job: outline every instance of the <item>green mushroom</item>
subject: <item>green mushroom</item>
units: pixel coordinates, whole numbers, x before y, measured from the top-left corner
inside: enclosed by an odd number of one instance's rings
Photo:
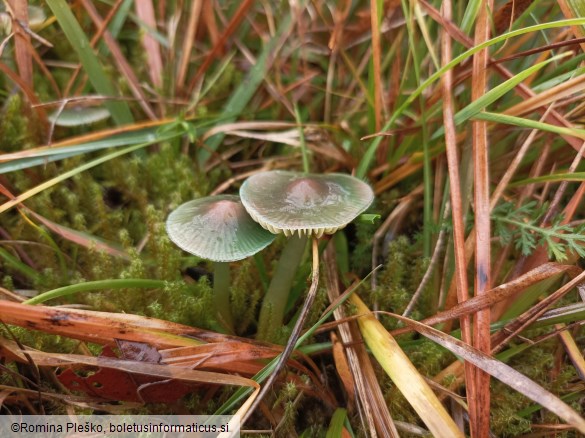
[[[49,115],[49,121],[53,123],[57,126],[68,127],[74,127],[96,123],[106,119],[110,117],[110,113],[106,108],[100,107],[74,107],[55,111]]]
[[[172,241],[182,249],[194,255],[214,262],[214,296],[218,317],[224,326],[233,334],[233,320],[230,303],[230,273],[229,262],[241,260],[254,254],[265,248],[274,240],[275,236],[258,225],[249,215],[244,208],[238,196],[232,195],[220,195],[197,199],[183,204],[169,214],[166,224],[167,233]]]
[[[268,171],[253,175],[244,182],[240,190],[241,201],[251,217],[267,230],[273,233],[281,233],[291,237],[282,254],[271,283],[263,301],[259,321],[257,338],[264,340],[270,339],[272,333],[282,325],[286,305],[295,274],[302,257],[308,237],[320,238],[323,234],[332,234],[344,227],[370,206],[374,198],[374,193],[369,185],[354,177],[342,174],[310,174],[287,171]]]
[[[343,174],[309,174],[278,170],[258,173],[247,179],[240,189],[241,200],[248,213],[263,227],[273,233],[283,233],[287,236],[295,235],[320,237],[324,234],[332,234],[344,227],[370,206],[374,198],[373,191],[369,185],[354,177]]]
[[[319,263],[318,240],[323,234],[332,234],[344,227],[370,206],[375,196],[369,185],[351,176],[339,174],[317,175],[284,171],[270,171],[256,174],[245,181],[240,190],[241,201],[251,217],[266,229],[274,233],[283,233],[287,236],[293,236],[285,248],[263,302],[259,322],[258,336],[262,339],[281,325],[285,306],[296,269],[302,255],[307,237],[312,237],[312,282],[303,306],[295,323],[287,344],[274,366],[269,377],[256,398],[242,419],[241,424],[245,422],[271,388],[277,376],[284,367],[294,349],[317,293],[319,273]],[[280,277],[281,273],[286,273],[286,282]]]

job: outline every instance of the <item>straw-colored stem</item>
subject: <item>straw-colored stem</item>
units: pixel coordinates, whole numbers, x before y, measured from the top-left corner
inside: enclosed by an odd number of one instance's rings
[[[214,262],[214,299],[216,308],[216,312],[221,324],[229,333],[233,333],[233,319],[231,311],[230,292],[230,270],[229,263],[221,262]]]
[[[289,239],[283,251],[262,304],[258,326],[257,339],[262,340],[269,340],[278,329],[283,325],[283,321],[285,309],[293,282],[305,248],[307,237],[302,237],[292,236]]]
[[[361,333],[367,345],[381,366],[386,372],[396,386],[425,423],[434,437],[458,437],[462,438],[465,436],[459,429],[430,387],[392,336],[374,316],[369,309],[357,295],[355,293],[348,299],[355,308],[359,316],[357,320]]]

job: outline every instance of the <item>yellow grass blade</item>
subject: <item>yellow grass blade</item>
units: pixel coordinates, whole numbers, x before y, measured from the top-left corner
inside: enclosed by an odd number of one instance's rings
[[[361,331],[366,343],[380,364],[427,426],[435,437],[447,437],[451,438],[464,436],[436,396],[395,340],[372,314],[368,308],[358,296],[354,294],[350,298],[351,303],[356,307],[359,315],[358,322]]]

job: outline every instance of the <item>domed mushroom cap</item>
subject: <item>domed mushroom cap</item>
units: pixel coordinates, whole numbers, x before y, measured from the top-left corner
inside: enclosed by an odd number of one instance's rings
[[[274,240],[275,236],[264,229],[254,222],[244,208],[238,196],[230,195],[220,195],[193,200],[181,205],[169,215],[166,224],[167,232],[171,240],[183,250],[202,258],[218,262],[229,262],[243,259],[256,253],[266,247]]]
[[[71,108],[68,108],[61,111],[56,111],[49,115],[49,120],[57,126],[68,127],[75,127],[83,125],[92,124],[106,119],[110,117],[110,113],[106,108],[100,107],[75,107]]]
[[[241,187],[240,196],[244,206],[252,218],[265,228],[274,233],[282,232],[288,236],[295,234],[321,236],[325,234],[331,234],[344,227],[369,207],[375,197],[369,185],[349,175],[339,174],[316,175],[285,171],[268,171],[256,174],[246,180]]]

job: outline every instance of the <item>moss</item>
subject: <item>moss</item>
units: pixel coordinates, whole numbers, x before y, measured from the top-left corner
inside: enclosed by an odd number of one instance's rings
[[[520,434],[530,432],[532,423],[539,424],[549,424],[560,423],[558,417],[544,409],[538,410],[532,415],[520,417],[518,413],[535,405],[533,401],[496,380],[492,379],[491,390],[492,417],[491,422],[493,432],[498,436],[516,436]],[[509,365],[559,397],[573,392],[572,384],[579,379],[573,366],[562,364],[557,374],[556,370],[555,355],[559,344],[554,340],[550,340],[535,345],[515,356],[509,361]],[[533,336],[547,331],[549,329],[538,329],[526,333],[527,336]],[[582,406],[577,406],[577,411],[583,410]]]
[[[274,343],[274,344],[285,345],[290,337],[292,331],[292,327],[288,325],[283,325],[277,330],[270,334],[270,339],[267,341]]]
[[[215,325],[213,313],[208,310],[214,308],[213,291],[206,277],[202,277],[199,282],[190,284],[186,283],[176,283],[172,286],[165,289],[166,296],[165,299],[167,301],[166,310],[171,309],[176,313],[176,321],[185,324],[198,327],[212,329]]]
[[[2,111],[2,117],[0,117],[0,150],[4,152],[13,152],[32,148],[40,139],[40,134],[39,125],[34,113],[23,104],[21,96],[15,93],[10,95],[4,103],[4,107]]]
[[[508,387],[502,384],[497,383],[492,385],[492,397],[491,428],[496,436],[508,437],[517,436],[531,431],[529,420],[519,417],[517,413],[526,406],[526,399],[517,393],[512,392]]]
[[[220,95],[229,92],[232,87],[236,84],[240,84],[244,79],[242,71],[238,69],[231,63],[227,65],[219,79],[215,84],[215,92]]]
[[[374,234],[377,228],[377,225],[356,220],[355,225],[351,225],[348,227],[348,231],[355,230],[355,239],[347,239],[355,242],[355,246],[350,248],[350,263],[355,272],[358,272],[363,274],[369,272],[371,269],[371,265],[372,243]]]
[[[414,348],[404,348],[404,351],[420,373],[428,377],[431,377],[437,374],[453,361],[455,358],[448,350],[429,340],[425,339],[421,339]]]
[[[406,237],[402,236],[388,244],[387,249],[386,262],[383,270],[378,277],[379,282],[379,286],[376,290],[372,291],[372,299],[376,300],[383,309],[398,313],[400,313],[407,305],[411,295],[404,285],[411,259],[409,256],[410,243]]]
[[[150,270],[149,274],[154,278],[165,280],[170,280],[175,279],[180,271],[180,252],[167,236],[163,213],[152,206],[149,206],[146,211],[146,220],[148,236],[148,241],[146,245],[146,250],[150,259],[155,261],[155,265]]]
[[[33,348],[39,350],[47,352],[64,353],[75,353],[78,346],[79,341],[69,338],[46,333],[39,331],[35,331],[20,327],[14,326],[0,326],[0,336],[10,340],[15,339],[22,344]]]
[[[93,255],[94,263],[90,267],[89,276],[92,280],[112,278],[116,278],[118,274],[119,268],[119,264],[116,258],[102,251],[92,251]],[[84,281],[81,278],[80,281]]]
[[[299,394],[299,390],[294,382],[289,381],[284,384],[280,390],[275,400],[272,405],[275,410],[283,409],[283,413],[278,425],[278,436],[292,436],[296,434],[295,429],[296,420],[298,413],[297,395]]]
[[[316,324],[329,304],[329,300],[327,294],[327,290],[324,286],[318,289],[313,305],[311,306],[309,314],[307,319],[306,328]],[[323,276],[321,276],[320,285],[326,284]]]
[[[240,334],[249,333],[256,320],[256,311],[263,292],[260,285],[260,281],[257,270],[254,267],[254,261],[251,257],[238,264],[237,268],[232,267],[232,273],[231,300],[232,310],[235,320],[236,332]]]
[[[385,384],[381,386],[391,417],[395,420],[401,421],[414,424],[419,424],[419,418],[404,396],[388,379],[384,379]]]
[[[384,268],[378,275],[378,287],[370,293],[370,299],[378,304],[380,309],[399,314],[403,313],[421,281],[429,261],[420,257],[420,243],[415,241],[413,244],[406,236],[400,236],[386,245],[386,259]],[[423,290],[423,295],[411,316],[419,320],[431,307],[430,302]],[[399,322],[384,315],[381,319],[389,329],[396,328]]]
[[[8,290],[14,290],[14,281],[12,276],[8,275],[3,275],[1,283],[2,287]]]
[[[119,244],[130,256],[128,262],[89,247],[85,248],[48,232],[43,233],[31,226],[17,214],[9,214],[4,226],[14,239],[43,243],[33,251],[26,251],[41,271],[41,280],[34,286],[40,291],[82,281],[122,278],[155,278],[169,281],[164,290],[127,290],[94,292],[76,295],[66,299],[70,302],[89,304],[93,309],[141,314],[208,328],[213,326],[208,309],[212,307],[212,291],[208,282],[186,283],[181,276],[185,254],[174,246],[167,237],[164,223],[169,210],[182,202],[205,195],[215,183],[215,173],[200,175],[189,157],[180,153],[178,148],[169,143],[160,145],[159,150],[143,157],[132,155],[121,157],[76,176],[31,198],[26,204],[34,211],[42,212],[44,217],[63,226]],[[86,155],[34,169],[32,175],[19,172],[9,175],[12,184],[20,191],[27,190],[41,181],[75,168],[88,160]],[[241,272],[235,283],[237,296],[244,296],[246,289],[255,285],[255,291],[242,306],[242,328],[246,329],[254,319],[254,308],[259,295],[258,279],[245,274],[254,270],[249,269]],[[5,274],[3,283],[11,290],[15,289],[13,279]],[[15,133],[25,130],[27,126],[12,124]],[[10,104],[18,109],[20,104],[17,96]],[[47,244],[46,236],[50,236],[55,248]],[[38,181],[30,177],[38,171]],[[64,256],[66,271],[62,269]]]

